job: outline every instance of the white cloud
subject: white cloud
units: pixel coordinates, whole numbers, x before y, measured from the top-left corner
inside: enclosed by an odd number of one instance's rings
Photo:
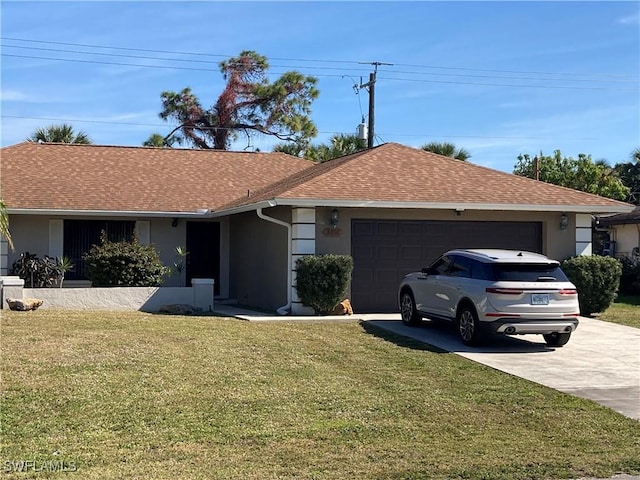
[[[617,20],[617,23],[629,25],[636,25],[640,24],[640,11],[633,14],[622,17]]]
[[[15,102],[19,101],[24,102],[36,102],[41,101],[36,96],[28,94],[25,92],[17,90],[2,90],[1,97],[3,102]]]

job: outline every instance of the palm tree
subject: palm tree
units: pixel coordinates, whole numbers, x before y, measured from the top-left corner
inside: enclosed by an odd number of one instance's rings
[[[437,154],[450,157],[455,159],[465,161],[471,157],[471,155],[468,151],[463,148],[457,148],[454,144],[446,142],[431,142],[424,145],[420,148],[426,151]]]
[[[330,138],[329,143],[315,145],[296,143],[277,144],[272,151],[285,153],[296,156],[305,158],[317,162],[324,162],[336,158],[352,154],[367,149],[367,141],[354,134],[335,134]]]
[[[4,201],[0,199],[0,237],[6,238],[9,245],[12,250],[14,247],[10,233],[9,228],[9,223],[8,216],[6,210],[6,205]]]
[[[61,124],[59,125],[51,125],[45,128],[39,128],[29,137],[25,140],[32,142],[59,143],[88,144],[92,144],[92,141],[86,133],[81,131],[77,133],[75,133],[72,126],[67,124]]]

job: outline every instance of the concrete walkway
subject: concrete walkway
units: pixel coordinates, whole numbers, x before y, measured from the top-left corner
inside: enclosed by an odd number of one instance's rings
[[[249,311],[226,305],[215,305],[215,313],[251,321],[348,321],[361,320],[391,332],[418,340],[510,374],[580,397],[592,400],[640,422],[640,329],[605,322],[581,317],[580,324],[567,345],[555,348],[547,347],[540,335],[528,335],[512,337],[500,336],[493,337],[483,345],[476,347],[467,347],[460,342],[454,330],[446,325],[431,325],[428,321],[417,327],[408,327],[402,324],[399,314],[364,314],[349,316],[276,316]]]

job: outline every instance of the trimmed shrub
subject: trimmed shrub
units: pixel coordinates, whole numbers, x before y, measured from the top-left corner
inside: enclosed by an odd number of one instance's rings
[[[343,255],[308,255],[297,260],[296,264],[297,280],[296,290],[303,304],[314,309],[317,314],[328,314],[343,300],[348,288],[353,268],[353,260],[351,256]]]
[[[141,245],[135,236],[131,241],[110,242],[104,232],[101,234],[101,245],[93,245],[90,250],[83,257],[87,266],[88,276],[94,287],[131,286],[159,286],[163,281],[165,276],[170,270],[160,262],[158,253],[153,245]]]
[[[608,308],[615,298],[619,286],[622,269],[620,262],[614,257],[594,256],[579,256],[570,258],[561,263],[561,268],[578,290],[581,314],[588,316],[598,312],[602,312]]]
[[[620,293],[628,295],[640,295],[640,256],[634,256],[632,257],[623,257],[620,259],[622,270],[622,274],[620,280]]]

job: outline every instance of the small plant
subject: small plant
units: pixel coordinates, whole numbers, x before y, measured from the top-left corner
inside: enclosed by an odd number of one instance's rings
[[[75,266],[68,257],[63,257],[56,258],[56,264],[60,274],[59,277],[59,287],[62,288],[63,283],[66,271],[74,271]]]
[[[94,286],[99,287],[122,286],[159,286],[162,282],[169,269],[162,264],[154,245],[141,245],[135,236],[129,241],[112,242],[108,240],[104,231],[101,235],[101,245],[93,245],[88,253],[82,257],[87,262],[88,276]]]
[[[353,268],[353,258],[345,255],[308,255],[300,258],[296,263],[297,279],[296,290],[303,304],[312,308],[318,314],[327,314],[334,309],[339,302],[343,300],[348,288]]]
[[[182,273],[184,269],[184,265],[185,259],[188,254],[185,247],[181,246],[177,246],[175,249],[176,255],[176,261],[174,261],[173,266],[172,273],[177,274],[180,278],[181,286],[182,284]]]
[[[605,257],[597,256],[581,256],[569,258],[562,263],[561,267],[569,279],[576,287],[578,291],[581,313],[587,316],[606,310],[614,300],[619,286],[622,269],[620,262],[612,257]]]
[[[25,287],[30,288],[46,288],[54,286],[57,282],[61,287],[65,272],[70,270],[74,267],[66,257],[55,259],[46,255],[42,258],[28,252],[20,254],[20,258],[13,263],[10,274],[20,276],[25,282]]]

